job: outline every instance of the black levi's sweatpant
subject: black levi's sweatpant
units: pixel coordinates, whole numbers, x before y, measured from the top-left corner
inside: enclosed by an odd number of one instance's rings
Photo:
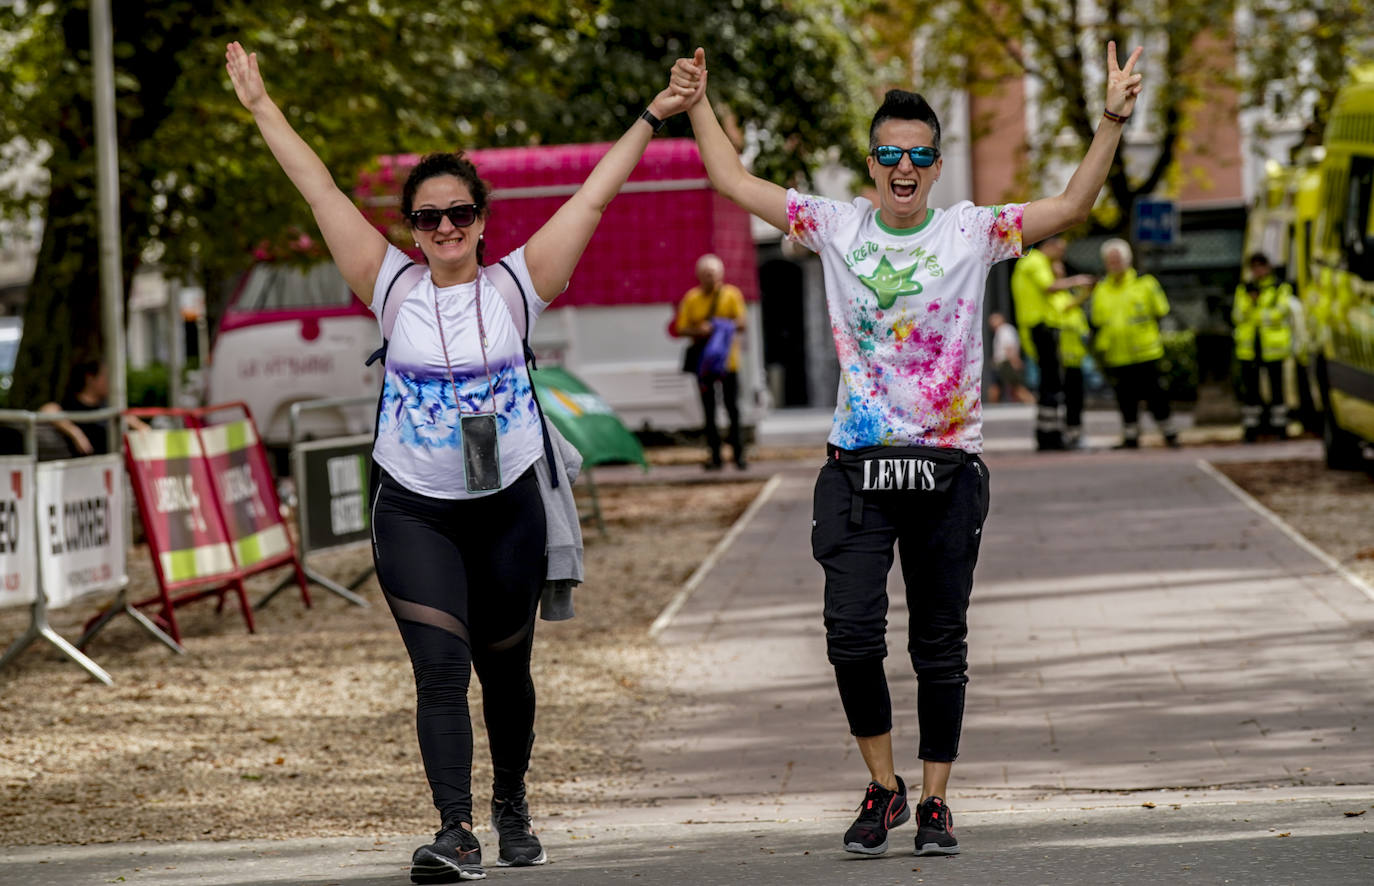
[[[989,473],[976,455],[959,467],[947,491],[930,493],[916,491],[863,493],[860,509],[844,470],[832,452],[820,472],[814,491],[812,539],[813,555],[825,572],[824,609],[828,658],[832,664],[852,735],[874,737],[892,730],[892,707],[884,670],[888,603],[887,578],[897,550],[900,554],[909,614],[908,650],[918,679],[917,707],[920,731],[919,758],[931,762],[951,762],[957,757],[967,680],[967,612],[984,521],[989,507]]]

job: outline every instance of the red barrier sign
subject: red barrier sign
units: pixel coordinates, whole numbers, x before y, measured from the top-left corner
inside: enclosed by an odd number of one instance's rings
[[[31,456],[0,457],[0,607],[32,604],[36,599],[38,580],[35,510],[34,503],[34,462]]]
[[[265,451],[250,420],[205,427],[199,431],[211,479],[214,485],[236,561],[240,569],[252,571],[292,560],[294,552],[279,506]]]
[[[148,430],[131,432],[125,437],[130,476],[136,492],[146,536],[156,558],[161,581],[166,590],[173,590],[193,584],[235,576],[236,570],[224,526],[214,505],[214,494],[209,471],[196,430],[190,428],[177,430]]]
[[[266,454],[249,413],[242,404],[225,404],[194,410],[129,410],[141,417],[172,416],[187,424],[183,429],[133,431],[126,436],[126,458],[159,583],[160,596],[135,604],[143,606],[161,602],[161,617],[175,641],[181,641],[174,610],[179,605],[232,590],[238,597],[249,632],[255,630],[242,579],[278,565],[293,564],[305,606],[311,605],[304,575],[282,516]],[[204,416],[221,413],[236,408],[246,417],[233,423],[205,425]],[[193,587],[200,588],[174,597],[170,592]]]

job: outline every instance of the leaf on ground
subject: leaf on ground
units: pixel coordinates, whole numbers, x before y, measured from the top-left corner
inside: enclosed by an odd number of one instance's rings
[[[1357,817],[1365,814],[1366,810],[1362,809],[1361,810],[1349,811],[1345,811],[1344,814],[1347,817]]]
[[[1290,837],[1292,832],[1281,832],[1276,835],[1276,837],[1281,838]]]
[[[1148,801],[1141,804],[1144,808],[1152,809],[1156,807],[1156,803]]]

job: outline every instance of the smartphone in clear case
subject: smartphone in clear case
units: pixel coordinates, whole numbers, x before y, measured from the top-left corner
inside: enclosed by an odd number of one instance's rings
[[[501,471],[499,454],[497,417],[493,414],[463,415],[460,424],[464,461],[466,490],[470,493],[492,491],[501,488]]]

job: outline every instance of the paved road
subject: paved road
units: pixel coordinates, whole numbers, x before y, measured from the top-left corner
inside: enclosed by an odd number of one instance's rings
[[[1311,442],[1264,448],[1035,455],[1008,444],[989,446],[994,502],[983,545],[971,618],[971,678],[963,750],[950,791],[964,856],[922,860],[906,854],[911,826],[894,832],[894,852],[877,861],[851,858],[837,848],[866,778],[847,735],[819,633],[819,572],[807,550],[813,466],[783,466],[770,494],[661,635],[669,688],[681,703],[644,734],[641,806],[594,809],[541,823],[553,864],[535,871],[492,870],[491,879],[584,883],[1137,883],[1350,884],[1374,882],[1374,601],[1236,499],[1195,463],[1200,452],[1216,459],[1316,452]],[[264,884],[268,883],[404,884],[405,861],[422,834],[386,838],[246,844],[131,845],[1,850],[0,883]],[[915,775],[914,685],[903,653],[906,616],[897,593],[891,617],[896,746],[902,768]]]

